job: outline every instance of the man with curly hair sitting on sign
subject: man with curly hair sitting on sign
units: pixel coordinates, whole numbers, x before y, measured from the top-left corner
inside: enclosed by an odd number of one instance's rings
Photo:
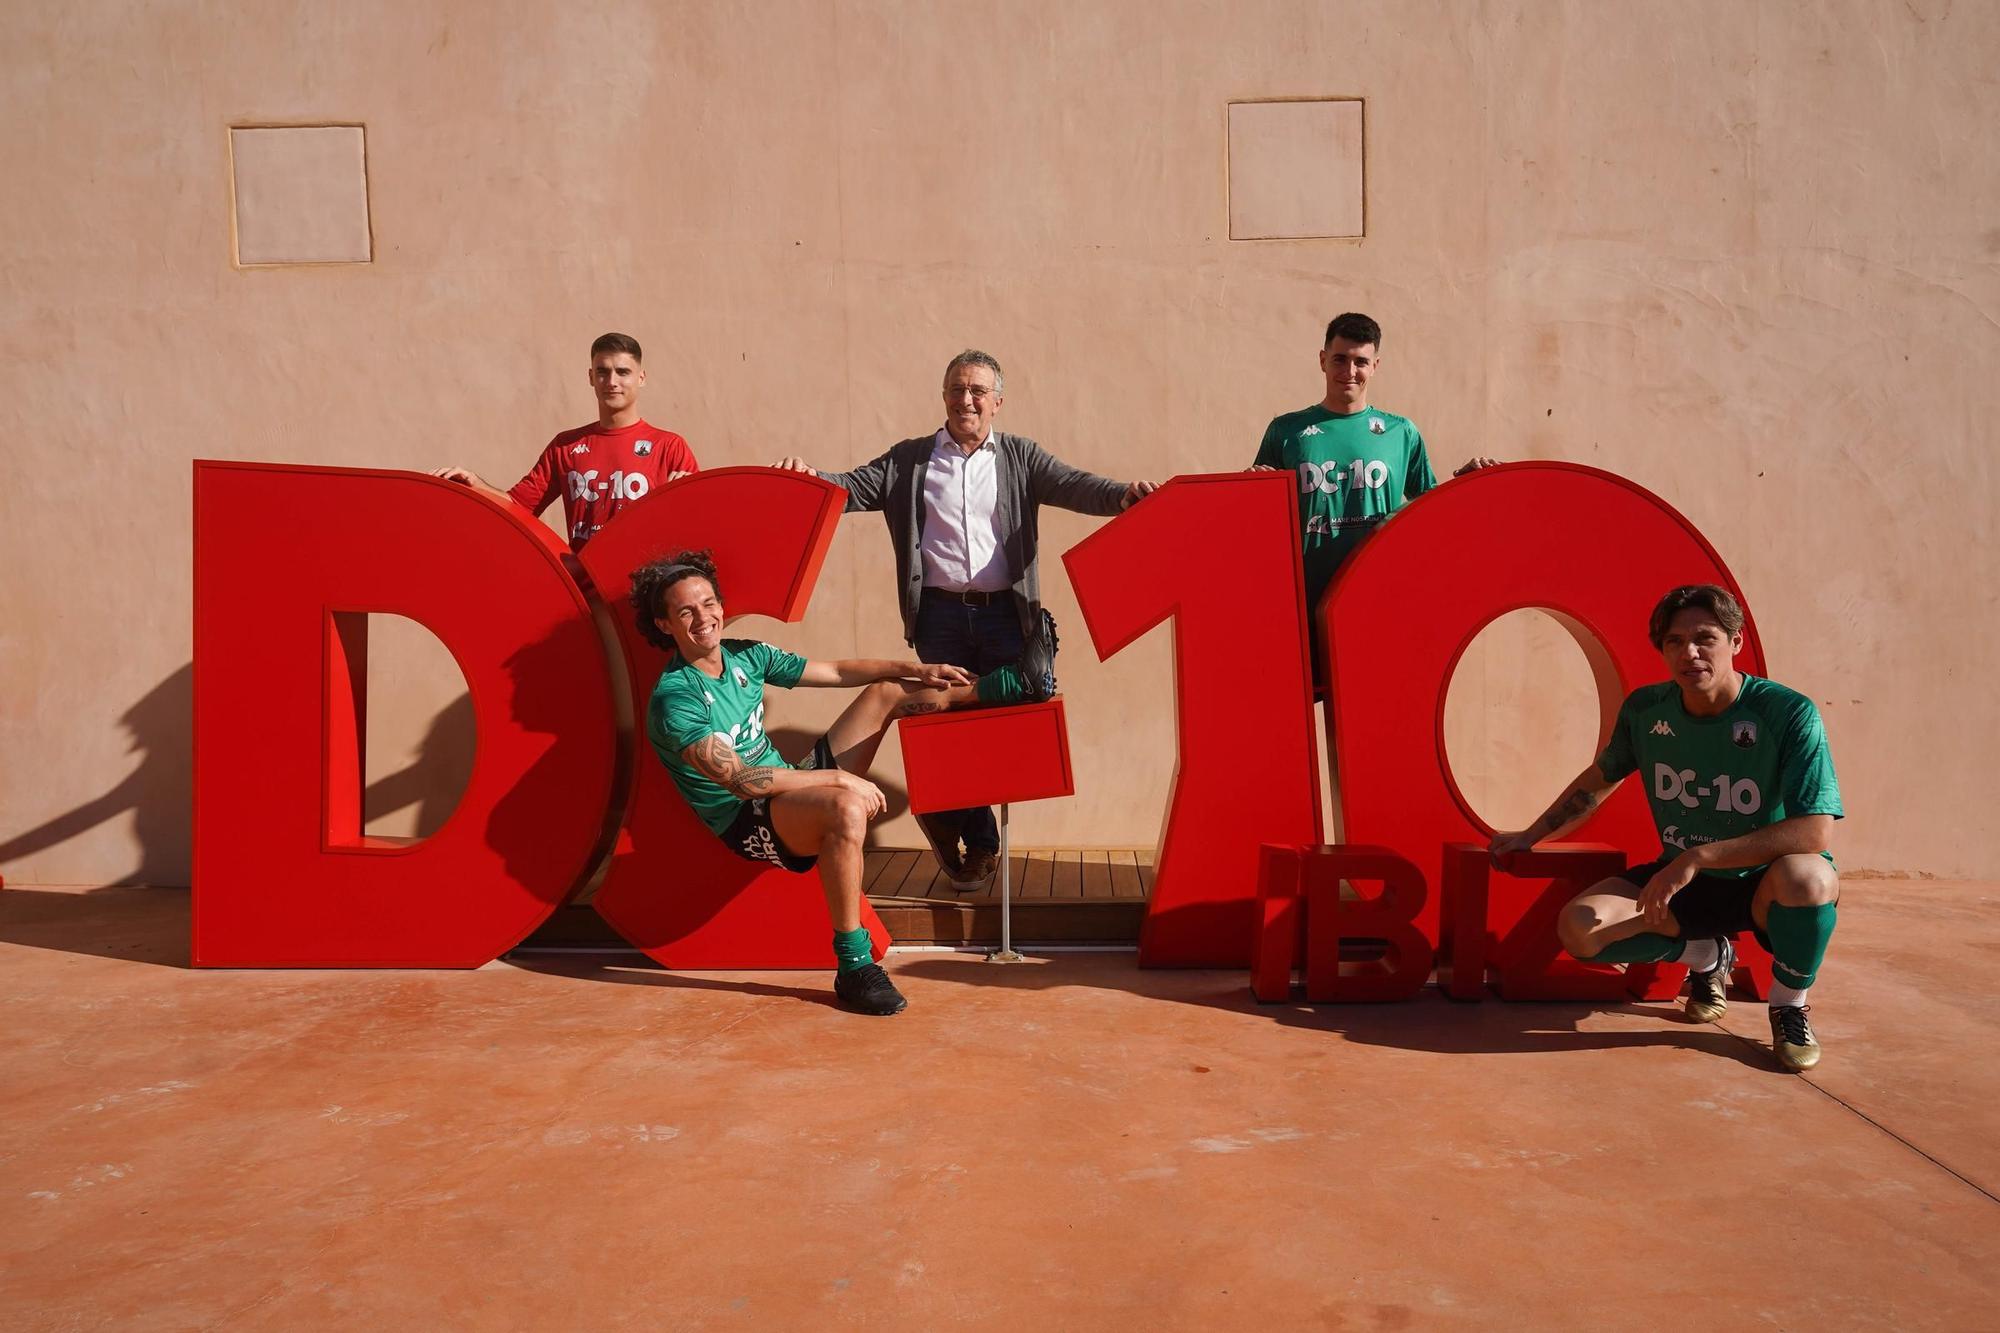
[[[812,661],[759,641],[723,637],[725,614],[719,575],[708,551],[682,551],[632,573],[630,597],[640,634],[672,655],[651,696],[645,722],[647,738],[693,810],[736,855],[803,874],[818,865],[834,931],[835,993],[842,1004],[868,1014],[900,1013],[907,1002],[872,956],[870,937],[861,924],[863,844],[868,823],[885,812],[884,794],[865,776],[889,724],[897,717],[975,704],[1009,704],[1045,699],[1054,692],[1052,655],[1032,644],[1021,660],[975,677],[955,665],[872,659]],[[763,728],[765,685],[781,687],[864,687],[804,758],[792,763],[778,752]]]

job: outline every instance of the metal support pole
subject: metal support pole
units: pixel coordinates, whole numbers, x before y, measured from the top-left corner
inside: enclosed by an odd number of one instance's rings
[[[999,872],[1001,891],[1001,941],[999,950],[988,953],[987,961],[1005,963],[1022,962],[1024,957],[1013,950],[1011,939],[1011,895],[1009,841],[1009,805],[1003,802],[1000,807],[999,828]]]

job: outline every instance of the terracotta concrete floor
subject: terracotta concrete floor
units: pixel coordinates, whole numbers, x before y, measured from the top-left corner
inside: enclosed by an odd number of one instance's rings
[[[1130,955],[1066,955],[1009,969],[954,955],[898,955],[892,963],[912,1008],[889,1021],[834,1010],[822,974],[680,976],[572,959],[459,973],[187,971],[185,894],[143,890],[0,890],[0,1326],[11,1328],[365,1328],[1250,1327],[1996,1327],[2000,1312],[2000,885],[1854,882],[1815,1005],[1828,1056],[1811,1079],[1771,1070],[1762,1007],[1740,1000],[1721,1030],[1682,1025],[1668,1006],[1414,1005],[1336,1009],[1254,1007],[1239,973],[1138,973]]]

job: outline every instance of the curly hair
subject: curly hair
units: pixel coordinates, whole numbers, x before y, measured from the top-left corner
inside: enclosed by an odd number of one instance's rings
[[[630,575],[629,601],[634,612],[636,629],[647,642],[669,653],[676,651],[677,645],[672,636],[660,628],[657,622],[664,609],[664,595],[673,585],[689,577],[700,577],[709,581],[719,601],[722,593],[711,549],[680,551],[637,568]]]
[[[1705,611],[1714,618],[1725,634],[1733,637],[1741,631],[1745,618],[1739,603],[1727,590],[1712,584],[1678,586],[1664,595],[1651,613],[1648,630],[1650,640],[1656,651],[1663,647],[1664,639],[1675,617],[1680,611],[1691,608]]]

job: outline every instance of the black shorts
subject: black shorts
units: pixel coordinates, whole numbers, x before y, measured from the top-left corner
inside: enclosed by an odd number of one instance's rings
[[[1697,873],[1689,884],[1671,899],[1668,906],[1683,939],[1702,939],[1750,932],[1768,951],[1770,944],[1767,934],[1752,919],[1752,902],[1767,867],[1760,867],[1738,878]],[[1664,855],[1654,861],[1627,869],[1619,876],[1636,889],[1643,889],[1652,876],[1671,862],[1674,855]]]
[[[777,865],[796,874],[814,869],[818,856],[799,856],[787,850],[770,824],[768,798],[744,801],[733,820],[718,835],[730,850],[744,859]],[[801,770],[829,770],[837,767],[825,735],[816,741],[812,751],[794,767]]]

